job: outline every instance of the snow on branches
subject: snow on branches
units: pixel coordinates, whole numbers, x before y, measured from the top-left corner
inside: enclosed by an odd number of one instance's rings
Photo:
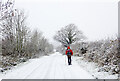
[[[78,41],[82,40],[86,38],[83,34],[82,31],[80,31],[78,30],[76,25],[72,24],[70,24],[66,26],[62,28],[60,28],[62,29],[58,31],[54,37],[54,39],[61,43],[62,44],[66,47],[69,46],[77,41]]]

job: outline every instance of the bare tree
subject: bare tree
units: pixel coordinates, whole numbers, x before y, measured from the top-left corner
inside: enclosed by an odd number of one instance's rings
[[[11,14],[12,8],[13,10],[14,2],[16,1],[12,0],[8,0],[4,1],[5,0],[0,0],[0,20],[6,19],[8,16],[10,12]]]
[[[14,50],[12,49],[8,49],[11,48],[12,48],[13,44],[12,46],[13,42],[13,41],[15,37],[13,35],[14,30],[13,32],[14,27],[13,29],[14,25],[13,27],[13,18],[12,17],[8,17],[6,18],[3,20],[2,20],[0,24],[2,29],[2,49],[6,51],[3,51],[3,54],[7,54],[9,53],[9,54],[13,52],[10,52]],[[5,53],[5,52],[6,52],[7,53]]]
[[[78,30],[76,25],[72,24],[70,24],[66,26],[65,27],[58,31],[54,37],[54,39],[62,43],[65,47],[70,46],[70,44],[77,42],[75,41],[80,41],[86,38],[83,34],[82,31],[80,31]]]
[[[32,50],[34,54],[39,53],[39,42],[42,37],[42,33],[41,33],[36,30],[32,33],[34,34],[31,36],[31,47],[32,45],[31,50]]]
[[[2,44],[3,42],[2,46],[3,50],[3,54],[7,55],[6,54],[12,55],[10,54],[18,56],[24,56],[20,54],[23,54],[24,46],[26,42],[25,42],[26,40],[25,39],[28,32],[27,28],[25,27],[27,27],[25,23],[26,18],[23,11],[19,10],[16,10],[16,9],[9,14],[13,15],[10,17],[8,17],[2,21],[1,20],[2,34]]]
[[[41,51],[45,53],[46,54],[48,54],[52,52],[53,50],[53,45],[49,43],[47,39],[43,37],[40,41],[40,47]]]
[[[53,51],[53,47],[43,35],[42,37],[42,33],[37,31],[36,29],[32,34],[30,41],[30,45],[28,46],[29,48],[30,54],[29,52],[30,55],[28,56],[33,56],[30,58],[38,57],[42,55],[46,55]],[[31,53],[32,53],[32,54],[31,55]]]
[[[2,53],[2,39],[1,41],[2,38],[0,36],[0,57]]]
[[[0,21],[6,19],[13,8],[14,4],[14,0],[9,0],[3,1],[5,0],[0,0]],[[1,33],[2,29],[0,25],[0,48],[2,51],[2,31]],[[0,52],[1,52],[1,51],[0,50]]]

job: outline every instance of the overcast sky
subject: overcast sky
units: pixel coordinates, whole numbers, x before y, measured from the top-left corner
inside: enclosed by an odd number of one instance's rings
[[[43,32],[43,34],[50,42],[54,43],[53,36],[55,35],[56,31],[60,30],[61,28],[71,23],[73,23],[77,26],[79,30],[83,31],[83,33],[88,39],[86,40],[96,40],[103,39],[109,37],[114,37],[118,32],[118,6],[117,1],[113,0],[50,0],[52,1],[46,0],[16,0],[15,3],[15,7],[19,9],[23,9],[28,16],[27,21],[28,26],[32,29],[37,29]]]

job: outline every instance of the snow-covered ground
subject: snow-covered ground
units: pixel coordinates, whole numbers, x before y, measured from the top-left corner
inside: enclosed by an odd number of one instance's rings
[[[91,62],[89,62],[82,57],[74,57],[73,59],[77,61],[81,68],[82,68],[88,72],[93,76],[96,78],[101,79],[118,79],[118,74],[113,75],[109,72],[102,72],[104,71],[98,72],[100,68],[97,63]]]
[[[3,79],[94,79],[94,77],[87,72],[88,71],[82,70],[84,69],[80,67],[77,62],[73,60],[72,63],[72,65],[68,65],[67,62],[67,57],[57,52],[53,54],[52,54],[49,56],[44,56],[40,58],[36,59],[29,60],[29,61],[24,64],[22,64],[13,69],[9,71],[5,74],[4,72],[4,74],[0,74],[0,78]]]
[[[26,62],[15,67],[11,70],[7,71],[7,72],[2,74],[1,72],[0,74],[0,78],[3,79],[95,79],[96,77],[99,78],[99,77],[103,79],[104,78],[108,78],[113,77],[111,78],[116,78],[115,76],[111,76],[107,75],[108,73],[106,74],[102,73],[98,73],[95,69],[95,64],[91,64],[82,60],[79,59],[81,58],[76,57],[72,57],[73,61],[72,59],[72,65],[68,65],[67,62],[67,58],[66,56],[61,54],[57,52],[48,56],[44,56],[36,59],[32,59],[27,62]]]

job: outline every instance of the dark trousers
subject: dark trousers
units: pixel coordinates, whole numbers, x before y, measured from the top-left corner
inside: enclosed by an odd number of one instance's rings
[[[71,56],[67,56],[68,58],[68,64],[71,65]]]

